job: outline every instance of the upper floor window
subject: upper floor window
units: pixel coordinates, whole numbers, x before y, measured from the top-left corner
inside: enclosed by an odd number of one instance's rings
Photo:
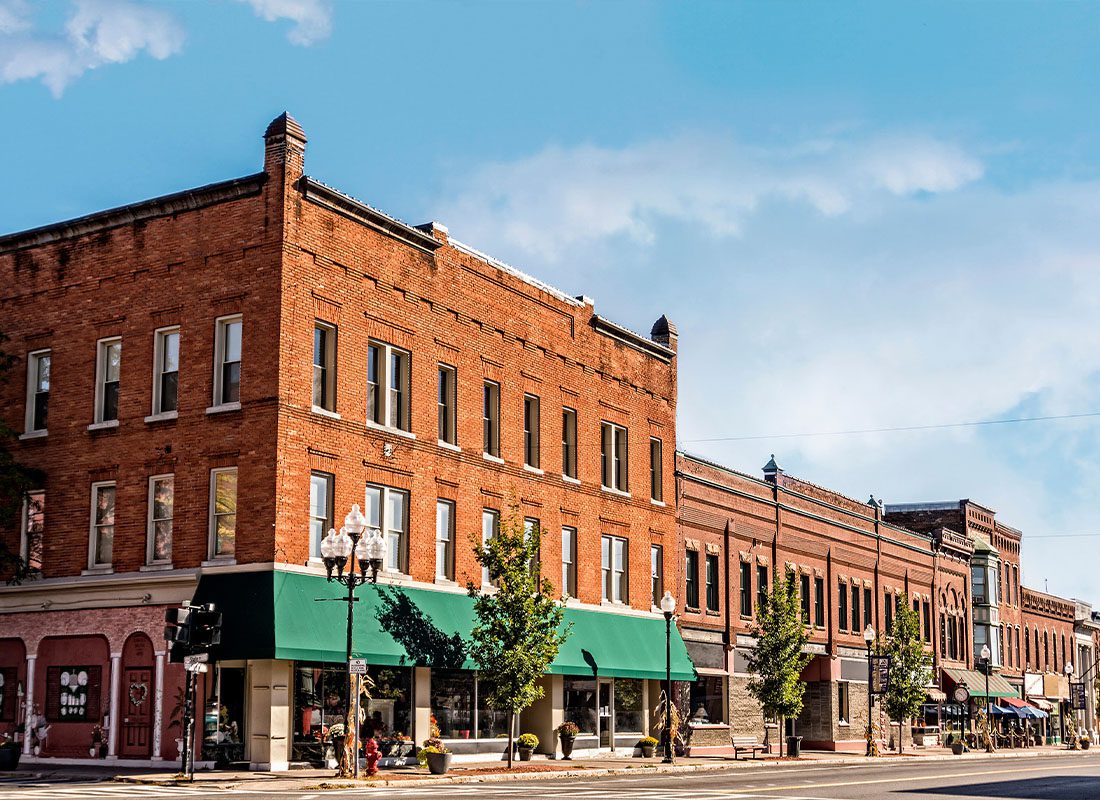
[[[97,358],[95,412],[94,423],[111,422],[118,419],[121,354],[122,341],[119,337],[98,341]]]
[[[490,540],[496,537],[499,531],[499,523],[500,515],[498,510],[485,508],[482,514],[482,546],[487,546]],[[482,586],[493,586],[487,566],[483,566],[482,573]]]
[[[890,592],[885,593],[884,616],[885,624],[884,633],[889,636],[892,632],[895,608],[896,607]]]
[[[628,598],[628,558],[627,539],[603,534],[602,543],[603,600],[615,603],[626,603]]]
[[[524,464],[537,470],[540,466],[540,401],[537,396],[526,394],[524,398],[523,408],[524,416]]]
[[[334,528],[334,512],[333,491],[334,475],[325,472],[315,471],[310,474],[310,512],[309,535],[309,550],[311,558],[320,558],[320,543],[326,535],[328,530]]]
[[[576,583],[577,566],[576,561],[576,552],[577,532],[574,527],[562,527],[562,572],[561,591],[563,596],[575,597],[577,592]]]
[[[927,601],[922,601],[922,613],[924,629],[923,632],[923,638],[925,642],[932,642],[932,629],[931,609],[930,602],[926,600]]]
[[[91,491],[91,507],[89,561],[89,568],[111,567],[113,561],[113,544],[115,524],[115,503],[116,489],[114,481],[93,483]]]
[[[802,621],[804,625],[809,625],[811,620],[810,615],[811,611],[810,584],[810,577],[806,574],[800,574],[800,601]]]
[[[390,487],[368,484],[366,488],[364,513],[368,526],[380,529],[385,543],[385,552],[383,562],[383,570],[408,574],[408,492]]]
[[[837,606],[838,612],[838,627],[840,631],[848,631],[848,583],[842,578],[838,583],[838,602]]]
[[[29,433],[47,431],[50,381],[51,350],[41,350],[28,354],[27,390],[25,432]]]
[[[714,612],[719,611],[719,562],[717,554],[706,554],[706,610]]]
[[[540,555],[541,543],[541,531],[539,519],[529,517],[524,519],[524,535],[525,542],[529,542],[533,537],[536,541],[535,552],[529,562],[529,568],[532,574],[538,576],[541,571]]]
[[[180,332],[178,327],[157,329],[154,335],[154,370],[151,414],[155,415],[166,414],[178,411],[179,344],[180,340]]]
[[[761,564],[757,564],[757,604],[758,608],[763,608],[767,603],[769,588],[769,583],[768,566]]]
[[[863,602],[864,608],[863,612],[864,618],[864,628],[872,624],[873,609],[872,596],[872,589],[866,586],[863,591]]]
[[[658,502],[663,502],[663,449],[662,440],[655,437],[651,437],[650,442],[650,478],[651,500]]]
[[[233,558],[235,554],[238,473],[236,467],[211,469],[210,496],[210,553],[215,558]]]
[[[622,492],[628,492],[628,435],[625,427],[604,421],[601,425],[601,449],[602,485],[606,488],[610,488]]]
[[[487,455],[500,458],[500,385],[494,381],[486,380],[483,387],[483,452]]]
[[[169,474],[149,477],[147,533],[147,547],[146,560],[148,564],[170,564],[172,559],[173,520],[174,514],[174,475]]]
[[[664,592],[663,583],[663,549],[661,545],[651,544],[651,601],[653,606],[658,607]]]
[[[438,413],[438,442],[457,446],[456,414],[457,398],[456,387],[456,368],[441,363],[438,367],[438,395],[437,399]]]
[[[694,550],[687,550],[685,556],[685,607],[698,610],[699,606],[699,561],[698,552]]]
[[[454,556],[455,502],[448,500],[438,499],[436,509],[436,577],[447,580],[454,580],[455,572]]]
[[[860,585],[853,583],[851,587],[851,632],[858,633],[862,632],[861,618]]]
[[[751,617],[752,611],[751,563],[742,561],[739,566],[739,576],[740,580],[739,593],[740,615],[744,617]]]
[[[316,320],[314,327],[312,380],[312,407],[332,412],[336,411],[336,362],[337,330],[335,326]]]
[[[576,480],[577,474],[577,412],[573,409],[564,406],[562,413],[562,476]]]
[[[406,431],[410,430],[409,394],[410,390],[411,358],[408,352],[388,344],[372,340],[368,346],[367,376],[368,380],[367,419],[371,423]]]
[[[815,626],[824,627],[825,623],[825,587],[823,578],[815,578],[815,599],[814,622]]]
[[[216,321],[214,390],[213,402],[216,407],[240,402],[240,390],[242,347],[242,317],[237,315],[220,318]]]
[[[26,493],[23,504],[20,533],[20,557],[23,561],[28,571],[41,572],[43,564],[44,540],[44,517],[45,495],[44,490],[34,490]]]

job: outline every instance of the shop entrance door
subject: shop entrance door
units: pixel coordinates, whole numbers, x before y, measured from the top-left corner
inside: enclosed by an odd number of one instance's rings
[[[125,694],[119,706],[123,709],[119,755],[123,758],[133,758],[146,759],[151,758],[152,732],[152,710],[153,702],[152,669],[147,667],[124,669],[122,687]]]
[[[599,747],[612,747],[613,735],[613,701],[612,682],[608,679],[601,679],[598,684],[599,745]]]

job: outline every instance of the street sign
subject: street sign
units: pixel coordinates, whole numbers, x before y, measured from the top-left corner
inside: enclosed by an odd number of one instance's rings
[[[1086,682],[1072,682],[1069,684],[1072,707],[1075,710],[1087,710]]]
[[[209,653],[199,653],[197,654],[189,655],[185,656],[183,662],[186,667],[208,662],[209,658]]]
[[[349,673],[355,675],[367,675],[367,659],[351,659],[349,662]]]
[[[871,693],[877,695],[882,695],[886,694],[889,680],[889,673],[891,661],[891,657],[886,655],[874,655],[870,657],[871,674],[870,672]]]
[[[208,665],[204,663],[193,663],[191,664],[186,664],[185,667],[186,671],[193,673],[206,673],[208,670]]]

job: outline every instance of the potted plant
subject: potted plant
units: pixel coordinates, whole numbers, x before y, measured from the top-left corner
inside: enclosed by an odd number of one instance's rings
[[[571,755],[577,734],[579,733],[579,729],[577,725],[570,721],[566,721],[558,726],[557,731],[563,755],[563,760],[571,760]]]
[[[0,771],[10,771],[15,770],[18,766],[21,753],[21,748],[20,744],[5,736],[4,741],[0,741]]]
[[[651,758],[654,756],[655,748],[658,743],[657,739],[647,735],[638,742],[638,746],[641,750],[642,754],[644,758]]]
[[[539,743],[539,739],[535,734],[529,733],[524,733],[519,736],[517,740],[517,745],[520,761],[530,761],[533,752]]]
[[[424,745],[419,751],[418,756],[421,766],[426,766],[431,774],[441,775],[446,774],[449,770],[452,754],[443,743],[441,739],[432,737],[424,741]]]
[[[1082,735],[1079,739],[1079,745],[1082,750],[1088,750],[1091,744],[1091,741],[1087,735]]]
[[[962,737],[951,739],[950,746],[953,755],[962,755],[965,749],[965,744]]]

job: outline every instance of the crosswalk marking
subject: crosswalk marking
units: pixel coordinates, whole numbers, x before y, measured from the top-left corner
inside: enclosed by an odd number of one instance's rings
[[[209,789],[199,786],[167,786],[102,782],[100,783],[61,784],[7,785],[5,795],[16,800],[71,800],[75,798],[108,798],[119,800],[123,798],[176,797],[189,797],[210,792]]]

